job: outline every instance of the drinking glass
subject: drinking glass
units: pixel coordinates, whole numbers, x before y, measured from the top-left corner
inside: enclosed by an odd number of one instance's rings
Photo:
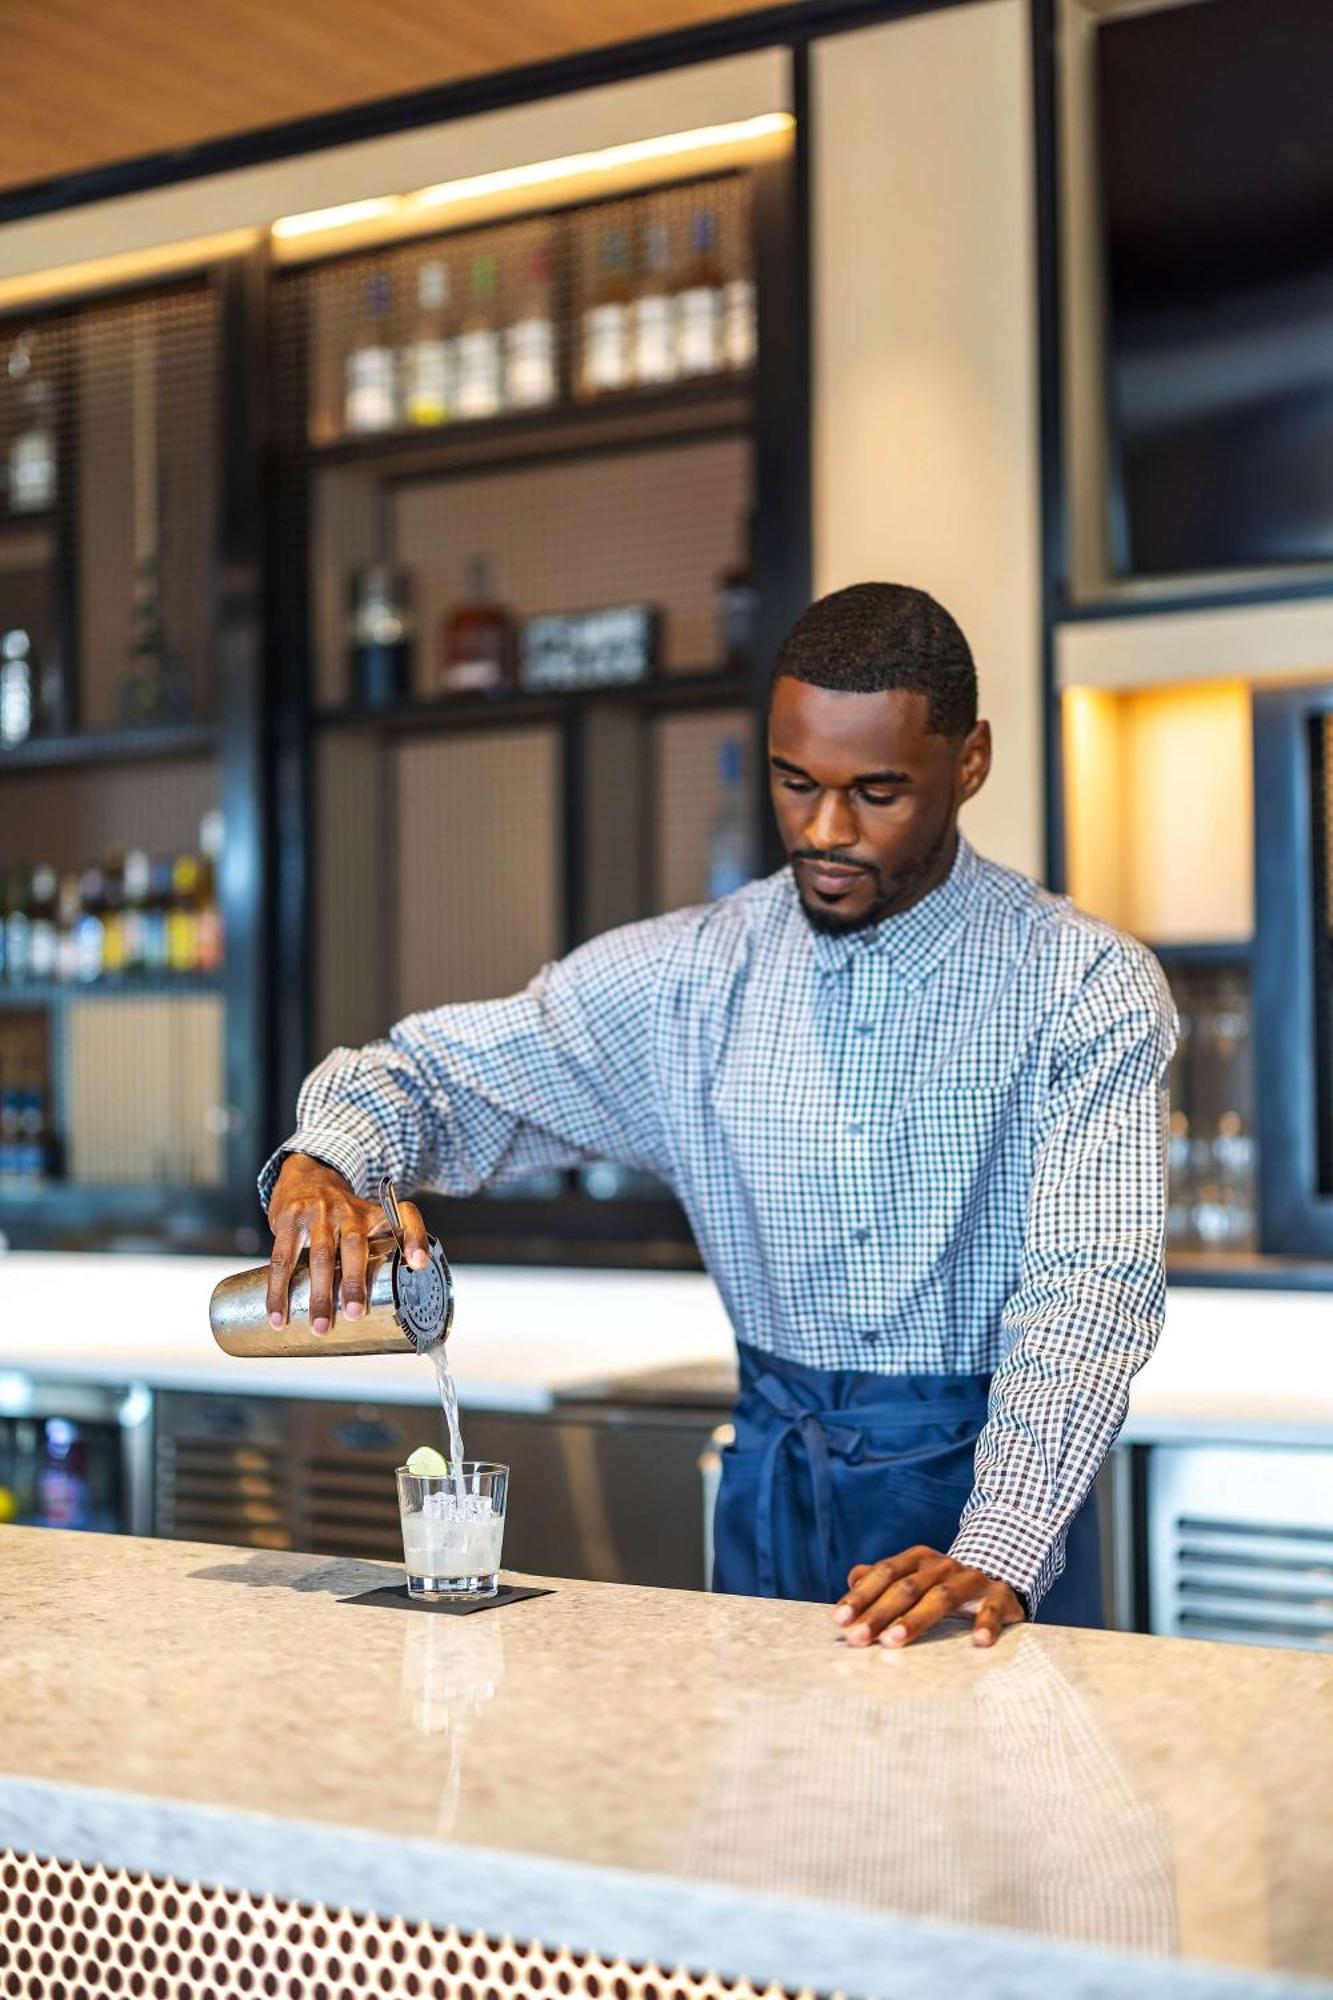
[[[396,1473],[408,1594],[430,1600],[475,1598],[494,1595],[497,1590],[510,1468],[496,1463],[463,1461],[461,1496],[452,1474],[421,1476],[399,1467]]]

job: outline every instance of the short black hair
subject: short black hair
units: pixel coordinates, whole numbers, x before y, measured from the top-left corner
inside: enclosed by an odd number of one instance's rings
[[[978,704],[976,672],[969,644],[953,616],[924,590],[896,584],[868,581],[845,588],[818,599],[797,619],[776,655],[772,679],[789,676],[816,686],[844,692],[903,690],[925,694],[929,704],[929,727],[933,733],[962,737],[976,724]]]

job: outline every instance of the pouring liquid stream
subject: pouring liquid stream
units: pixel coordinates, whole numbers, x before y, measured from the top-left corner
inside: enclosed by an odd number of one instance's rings
[[[445,1342],[442,1340],[428,1352],[435,1372],[449,1439],[449,1458],[455,1495],[460,1516],[467,1512],[463,1504],[466,1490],[463,1468],[464,1456],[459,1419],[457,1391],[449,1368]]]

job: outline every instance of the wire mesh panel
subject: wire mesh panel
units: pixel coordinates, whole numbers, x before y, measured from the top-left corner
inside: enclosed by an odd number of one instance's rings
[[[110,999],[73,1004],[69,1010],[66,1103],[69,1175],[73,1180],[107,1184],[139,1183],[217,1186],[222,1180],[223,1087],[222,1064],[223,1005],[214,995]]]
[[[658,912],[696,904],[739,885],[757,869],[755,774],[753,768],[753,720],[748,711],[727,709],[663,717],[655,727],[654,904]]]

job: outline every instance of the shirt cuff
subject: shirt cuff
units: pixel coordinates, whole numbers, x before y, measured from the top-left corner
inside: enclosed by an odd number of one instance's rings
[[[1041,1519],[993,1505],[977,1507],[966,1518],[947,1553],[955,1560],[1009,1585],[1021,1599],[1030,1619],[1065,1566],[1065,1540],[1062,1534],[1052,1542],[1048,1523]]]
[[[283,1162],[290,1154],[301,1153],[316,1159],[340,1173],[347,1181],[353,1192],[363,1197],[368,1197],[369,1172],[364,1153],[356,1143],[328,1128],[317,1126],[297,1129],[273,1154],[262,1168],[257,1181],[260,1202],[266,1217],[275,1184]]]

